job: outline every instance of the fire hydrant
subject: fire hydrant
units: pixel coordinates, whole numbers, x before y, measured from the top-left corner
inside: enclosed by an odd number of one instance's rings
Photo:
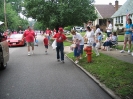
[[[84,48],[85,53],[86,51],[87,56],[87,60],[89,63],[92,62],[92,55],[91,57],[92,51],[92,46],[86,46],[88,47]]]

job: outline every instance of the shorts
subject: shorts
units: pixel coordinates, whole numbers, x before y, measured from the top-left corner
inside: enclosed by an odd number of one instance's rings
[[[132,39],[132,35],[130,34],[125,34],[124,39],[126,41],[131,41]]]
[[[27,42],[27,46],[29,46],[33,47],[34,46],[34,42]]]
[[[48,38],[49,41],[51,38],[51,36],[46,37]]]
[[[45,45],[45,48],[48,49],[48,45]]]
[[[83,49],[84,45],[79,45],[79,47],[76,47],[74,50],[74,55],[75,57],[79,57],[81,53],[82,55],[83,53]]]

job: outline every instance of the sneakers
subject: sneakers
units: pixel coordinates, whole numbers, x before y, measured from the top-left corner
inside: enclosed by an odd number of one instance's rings
[[[60,62],[60,59],[57,59],[57,62]]]
[[[99,53],[95,55],[97,56],[101,55],[99,54]]]
[[[79,59],[83,59],[81,56]]]
[[[77,60],[75,61],[76,65],[79,61]]]
[[[30,52],[28,52],[28,56],[30,56]]]
[[[120,53],[124,53],[126,51],[122,50],[121,49]]]
[[[130,54],[130,50],[128,50],[128,54]]]
[[[64,60],[61,60],[62,63],[65,63]]]
[[[131,54],[133,57],[133,52]]]

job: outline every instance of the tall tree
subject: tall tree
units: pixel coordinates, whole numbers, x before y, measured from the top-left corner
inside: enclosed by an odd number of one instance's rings
[[[31,17],[42,23],[43,23],[44,26],[50,27],[61,26],[76,25],[80,25],[89,20],[95,20],[97,17],[96,13],[95,15],[94,6],[92,4],[93,0],[25,0],[24,3],[25,3],[25,7],[27,12],[27,16],[30,17]]]

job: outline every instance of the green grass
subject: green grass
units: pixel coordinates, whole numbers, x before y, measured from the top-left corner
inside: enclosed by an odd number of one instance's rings
[[[118,95],[123,99],[132,99],[133,95],[133,64],[132,64],[118,60],[114,58],[101,53],[100,52],[100,57],[96,57],[95,54],[92,54],[92,60],[93,62],[91,63],[87,63],[87,59],[84,57],[81,61],[80,59],[79,65],[80,65],[89,72],[93,75],[103,83],[109,88],[111,89]],[[69,55],[67,56],[73,59],[74,60],[75,60],[73,56],[73,53],[66,54]]]
[[[72,43],[65,41],[64,42],[64,46],[70,46]]]

